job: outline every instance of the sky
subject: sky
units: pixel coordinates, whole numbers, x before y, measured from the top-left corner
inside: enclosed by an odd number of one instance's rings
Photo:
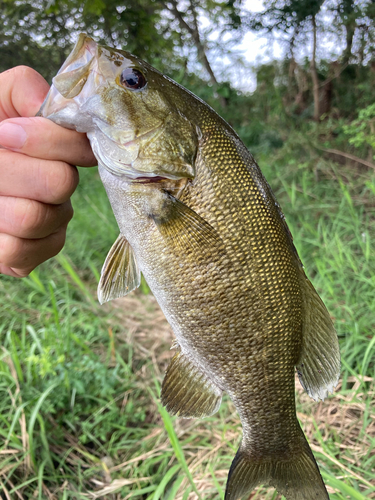
[[[233,46],[233,51],[242,56],[244,64],[242,65],[232,61],[233,59],[222,54],[213,60],[212,64],[215,72],[224,79],[228,70],[232,71],[230,79],[234,87],[244,92],[253,92],[256,87],[256,78],[254,68],[259,65],[270,61],[282,57],[282,46],[275,40],[272,42],[269,38],[254,32],[249,31],[245,35],[242,40],[238,45]],[[263,0],[246,0],[243,5],[244,9],[253,12],[259,12],[263,10]],[[214,32],[211,39],[215,39],[215,34]],[[203,28],[205,24],[203,19]]]
[[[242,42],[238,47],[238,49],[243,51],[247,61],[253,65],[263,63],[282,56],[282,52],[280,44],[275,40],[271,47],[269,39],[254,32],[249,31],[245,35]],[[244,9],[254,12],[259,12],[263,10],[263,0],[246,0],[244,4]]]
[[[244,92],[253,92],[256,87],[255,67],[276,59],[281,59],[285,53],[285,47],[281,35],[273,34],[273,39],[252,31],[248,31],[244,36],[242,42],[232,48],[241,54],[244,61],[244,66],[233,62],[233,59],[222,54],[214,59],[213,66],[220,79],[224,79],[229,68],[232,73],[230,79],[234,87]],[[339,38],[331,33],[325,34],[320,34],[317,50],[317,58],[323,57],[333,60],[337,58],[344,48]],[[264,10],[263,4],[263,0],[246,0],[243,4],[243,9],[253,12],[259,12]],[[301,61],[312,53],[312,35],[310,42],[303,44],[303,47],[295,51],[295,56],[297,61]],[[332,16],[323,5],[320,16]]]

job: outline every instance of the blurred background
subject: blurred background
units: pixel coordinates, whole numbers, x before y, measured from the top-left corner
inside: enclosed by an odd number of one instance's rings
[[[338,331],[342,355],[342,376],[335,394],[320,404],[310,400],[297,383],[298,416],[318,461],[332,500],[375,498],[375,336],[375,257],[374,253],[375,135],[375,1],[369,0],[201,0],[86,0],[0,0],[0,72],[23,63],[39,71],[49,82],[64,61],[81,30],[102,43],[131,51],[203,98],[234,127],[257,160],[281,204],[306,271],[328,307]],[[159,387],[171,354],[169,350],[173,335],[144,280],[136,292],[100,307],[96,299],[96,288],[106,253],[117,237],[118,229],[96,169],[80,169],[81,182],[73,198],[75,212],[64,251],[21,281],[1,276],[0,283],[0,392],[0,497],[6,499],[79,499],[206,500],[223,498],[227,473],[241,437],[241,424],[231,402],[225,398],[218,414],[203,420],[171,419],[159,404]],[[247,498],[272,500],[282,498],[273,491],[259,488]]]

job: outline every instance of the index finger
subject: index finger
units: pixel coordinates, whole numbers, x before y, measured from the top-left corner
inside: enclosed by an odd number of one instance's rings
[[[92,166],[97,165],[97,161],[93,153],[88,139],[86,135],[69,129],[64,128],[45,118],[41,117],[19,118],[6,120],[0,123],[0,145],[13,151],[22,153],[30,157],[38,158],[46,160],[56,160],[80,166]]]
[[[93,166],[97,164],[86,135],[63,128],[44,118],[34,116],[40,108],[49,89],[48,84],[42,76],[34,70],[25,66],[19,66],[0,74],[0,147],[6,148],[15,151],[37,158],[64,161],[71,164],[83,166]]]
[[[0,74],[0,121],[8,118],[12,118],[21,116],[26,117],[30,117],[35,116],[42,104],[49,89],[49,86],[45,79],[36,71],[26,66],[18,66]]]

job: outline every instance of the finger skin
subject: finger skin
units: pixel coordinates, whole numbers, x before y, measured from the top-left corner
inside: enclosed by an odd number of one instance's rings
[[[23,239],[12,236],[8,234],[0,234],[0,273],[10,275],[16,277],[22,277],[26,276],[36,267],[43,262],[56,255],[64,246],[66,234],[66,225],[54,233],[42,239]]]
[[[30,68],[23,66],[0,73],[0,273],[20,278],[26,276],[38,265],[57,254],[64,245],[67,225],[73,214],[69,199],[78,184],[78,170],[71,165],[91,166],[97,164],[85,135],[60,127],[47,119],[34,116],[40,108],[49,89],[48,85],[42,76]]]
[[[79,177],[77,169],[70,164],[60,161],[52,161],[36,158],[31,158],[23,154],[9,151],[4,149],[0,149],[0,195],[18,197],[32,199],[45,203],[52,204],[58,204],[66,202],[71,196],[78,185]]]
[[[93,166],[97,164],[86,135],[71,130],[65,129],[42,117],[34,117],[40,108],[49,89],[48,84],[42,76],[34,70],[24,65],[11,69],[0,74],[0,146],[7,147],[2,141],[1,130],[7,123],[14,123],[23,127],[27,136],[25,144],[20,149],[8,148],[10,149],[20,151],[27,155],[40,158],[64,161],[75,165],[86,166]]]
[[[0,276],[1,274],[17,278],[22,278],[27,277],[34,268],[31,268],[27,270],[16,270],[19,272],[17,272],[13,269],[5,265],[0,263]]]
[[[45,79],[36,71],[26,66],[19,66],[3,72],[0,76],[0,86],[1,90],[0,99],[0,121],[7,118],[20,116],[29,117],[34,116],[40,108],[49,89],[49,86]]]
[[[57,232],[61,226],[66,226],[73,216],[73,210],[70,200],[60,205],[47,205],[34,200],[12,197],[0,197],[0,212],[2,216],[0,219],[0,233],[5,233],[19,238],[36,239],[44,238],[53,233]]]
[[[45,118],[39,117],[31,117],[27,118],[13,118],[0,122],[0,145],[13,151],[21,152],[31,157],[40,158],[48,160],[59,160],[68,163],[81,166],[92,166],[97,165],[97,161],[93,153],[88,139],[86,135],[75,131],[64,128]],[[17,125],[21,127],[25,133],[26,139],[21,145],[14,145],[14,138],[7,131],[8,125]]]

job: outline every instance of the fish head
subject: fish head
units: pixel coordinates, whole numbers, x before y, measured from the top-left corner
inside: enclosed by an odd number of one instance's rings
[[[128,180],[164,178],[176,180],[194,178],[195,172],[194,165],[200,137],[200,129],[187,118],[191,94],[148,64],[128,52],[101,46],[85,34],[80,34],[75,46],[58,73],[53,79],[51,88],[38,114],[51,120],[58,124],[87,134],[99,165],[111,173]]]

